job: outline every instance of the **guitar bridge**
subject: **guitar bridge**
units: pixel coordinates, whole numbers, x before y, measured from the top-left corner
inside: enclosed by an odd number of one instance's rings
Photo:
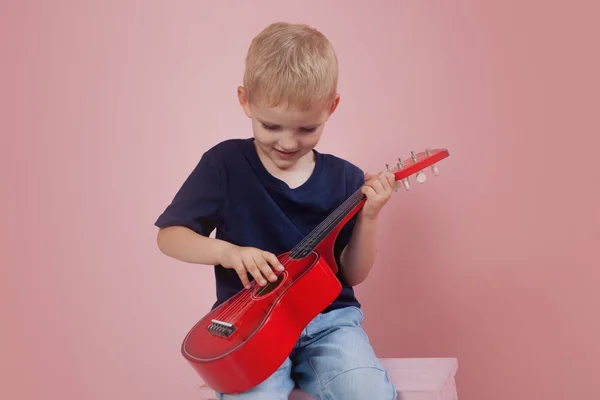
[[[213,319],[211,324],[206,328],[210,333],[214,335],[227,338],[234,332],[236,328],[233,324]]]

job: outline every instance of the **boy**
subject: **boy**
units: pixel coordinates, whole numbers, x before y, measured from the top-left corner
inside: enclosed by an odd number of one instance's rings
[[[291,249],[350,195],[360,188],[367,197],[364,207],[341,231],[335,245],[335,257],[340,267],[338,277],[343,287],[340,296],[306,327],[289,357],[271,377],[244,393],[232,395],[217,394],[222,400],[254,400],[287,399],[295,384],[315,399],[361,400],[387,400],[396,398],[396,391],[374,353],[361,324],[363,315],[352,287],[365,280],[373,264],[376,250],[375,238],[379,212],[392,195],[395,177],[389,171],[370,178],[349,162],[315,150],[327,120],[337,107],[340,98],[337,92],[338,66],[334,49],[322,33],[305,25],[276,23],[269,26],[253,39],[248,51],[243,86],[238,88],[238,98],[243,111],[252,120],[253,138],[227,140],[206,151],[173,200],[156,222],[159,229],[158,246],[164,254],[185,262],[215,266],[217,300],[213,309],[255,279],[261,286],[276,279],[272,269],[283,269],[275,255]],[[208,237],[214,229],[218,230],[214,239]]]

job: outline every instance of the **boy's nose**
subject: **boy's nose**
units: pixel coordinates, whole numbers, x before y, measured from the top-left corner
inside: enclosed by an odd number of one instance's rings
[[[298,149],[298,141],[292,138],[283,138],[280,142],[280,146],[282,151],[290,152],[294,151]]]

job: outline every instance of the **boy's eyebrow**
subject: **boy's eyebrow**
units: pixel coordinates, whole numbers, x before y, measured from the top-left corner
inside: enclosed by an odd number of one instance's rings
[[[257,118],[258,121],[263,124],[269,126],[279,126],[279,124],[273,123],[267,121],[262,119],[263,118]]]
[[[282,126],[279,124],[270,122],[257,117],[257,120],[261,123],[267,126],[278,127]],[[323,123],[318,122],[314,124],[308,124],[310,125],[299,127],[302,129],[311,129],[319,126]]]

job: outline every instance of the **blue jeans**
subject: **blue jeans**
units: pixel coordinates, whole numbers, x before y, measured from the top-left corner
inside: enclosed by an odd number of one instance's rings
[[[362,400],[366,399],[387,400],[396,400],[396,391],[393,385],[388,379],[387,373],[376,356],[362,327],[363,313],[358,307],[347,307],[316,316],[303,331],[290,355],[272,375],[260,384],[243,393],[231,395],[216,394],[220,400],[286,400],[295,386],[316,399],[325,400]]]

